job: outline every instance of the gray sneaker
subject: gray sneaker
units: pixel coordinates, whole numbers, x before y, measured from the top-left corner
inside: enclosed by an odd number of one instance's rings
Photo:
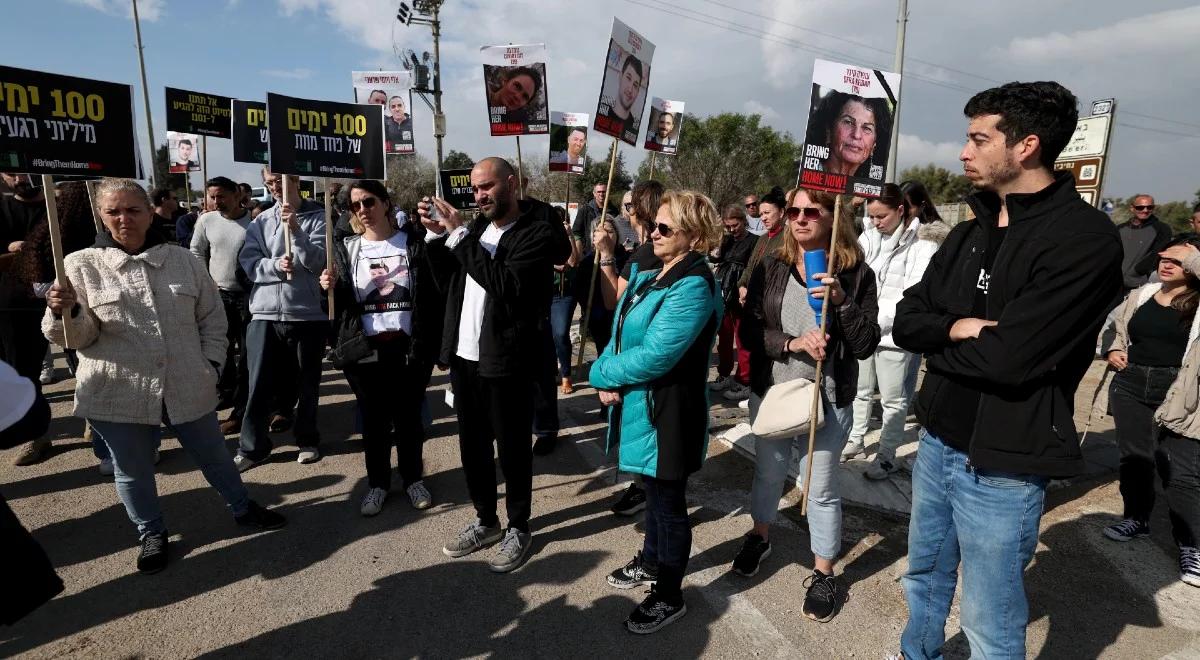
[[[531,547],[531,534],[510,527],[506,532],[504,538],[499,545],[496,553],[489,562],[489,567],[492,572],[505,573],[516,569],[524,562],[528,555]]]
[[[443,553],[448,556],[454,558],[465,556],[499,541],[504,535],[503,529],[498,525],[491,527],[484,527],[478,519],[468,525],[443,547]]]

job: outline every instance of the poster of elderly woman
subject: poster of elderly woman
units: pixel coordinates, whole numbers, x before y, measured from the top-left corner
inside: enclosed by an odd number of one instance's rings
[[[900,74],[817,59],[815,63],[809,117],[800,174],[800,186],[809,189],[852,194],[862,197],[876,197],[880,194],[886,170],[900,81]]]
[[[487,106],[492,136],[513,136],[549,133],[548,94],[545,62],[547,53],[545,44],[486,46],[481,49]]]

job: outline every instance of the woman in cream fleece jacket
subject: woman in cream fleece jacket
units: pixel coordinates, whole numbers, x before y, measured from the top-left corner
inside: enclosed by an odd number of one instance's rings
[[[151,228],[151,203],[144,189],[130,180],[106,179],[96,190],[96,207],[108,231],[98,236],[95,246],[70,254],[65,261],[67,282],[56,282],[49,292],[43,330],[49,339],[65,346],[63,315],[69,315],[79,360],[74,415],[85,418],[112,453],[117,490],[131,520],[137,525],[143,544],[136,564],[142,572],[156,572],[166,566],[168,537],[156,492],[154,460],[159,423],[168,423],[209,482],[221,493],[239,524],[267,530],[283,526],[284,518],[251,501],[220,433],[216,417],[216,383],[226,348],[226,320],[216,287],[202,264],[183,248],[169,244]]]

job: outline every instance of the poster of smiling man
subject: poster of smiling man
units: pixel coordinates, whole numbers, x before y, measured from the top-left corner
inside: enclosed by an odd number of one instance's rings
[[[514,136],[534,134],[545,134],[549,132],[549,120],[546,66],[545,62],[547,53],[545,44],[486,46],[481,49],[487,106],[492,136]]]
[[[800,187],[837,193],[848,193],[863,197],[878,197],[884,181],[897,102],[895,94],[900,82],[899,74],[817,59],[815,63],[809,118],[800,175]]]
[[[636,146],[640,125],[650,81],[650,67],[655,45],[618,20],[614,18],[612,31],[594,127],[597,131],[617,138],[632,146]]]
[[[667,100],[655,97],[651,100],[651,110],[647,127],[647,135],[644,148],[653,151],[668,155],[674,155],[677,150],[685,102]]]
[[[549,171],[568,172],[574,174],[582,174],[585,167],[588,124],[589,116],[585,113],[574,113],[552,112],[551,117],[549,164]]]
[[[408,71],[352,71],[352,77],[355,99],[355,103],[381,105],[385,106],[384,119],[385,151],[388,154],[415,154],[411,98],[412,74]]]

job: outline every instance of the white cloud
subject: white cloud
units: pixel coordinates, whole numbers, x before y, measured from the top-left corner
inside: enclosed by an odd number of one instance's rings
[[[1115,48],[1124,56],[1155,54],[1191,49],[1200,37],[1200,5],[1186,8],[1143,15],[1125,19],[1103,27],[1066,33],[1056,32],[1041,36],[1014,38],[1006,48],[1000,50],[1000,55],[1029,63],[1042,63],[1067,59],[1090,63],[1105,59]]]
[[[761,103],[752,99],[743,103],[742,107],[742,111],[748,114],[759,114],[765,122],[770,123],[781,118],[781,116],[776,110],[771,107]]]
[[[955,172],[961,171],[958,158],[963,146],[960,142],[934,142],[915,135],[901,133],[898,145],[898,171],[910,166],[933,163]]]
[[[124,0],[70,0],[70,2],[112,15],[132,17],[132,4]],[[139,20],[150,22],[158,21],[163,15],[165,7],[165,0],[139,0],[138,5]]]
[[[271,69],[261,70],[260,73],[266,76],[285,79],[300,80],[309,79],[313,74],[313,70],[306,68],[294,68],[292,69]]]

